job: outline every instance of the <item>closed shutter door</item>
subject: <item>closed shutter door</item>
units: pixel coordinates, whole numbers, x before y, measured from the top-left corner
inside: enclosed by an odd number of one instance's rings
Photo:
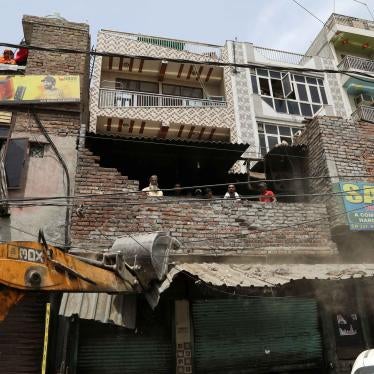
[[[152,335],[135,334],[135,331],[99,323],[81,321],[79,329],[79,341],[78,354],[77,373],[104,373],[117,374],[115,373],[138,374],[153,373],[168,374],[173,372],[173,354],[171,340],[167,335],[159,332]]]
[[[193,303],[192,310],[194,329],[194,356],[196,373],[260,373],[289,371],[299,369],[303,372],[308,368],[316,368],[321,364],[322,356],[321,340],[318,327],[317,308],[316,302],[310,299],[264,298],[252,299],[233,299],[198,301]]]
[[[45,322],[45,306],[46,300],[44,295],[36,294],[27,294],[21,301],[12,308],[4,321],[0,322],[0,372],[6,374],[19,374],[23,373],[32,374],[41,372],[42,355],[43,351]]]

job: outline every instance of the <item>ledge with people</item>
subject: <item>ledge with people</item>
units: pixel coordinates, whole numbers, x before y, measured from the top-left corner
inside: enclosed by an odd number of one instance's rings
[[[176,183],[173,189],[171,189],[173,193],[173,198],[199,199],[222,200],[222,198],[217,196],[215,197],[211,188],[209,187],[205,188],[204,190],[200,188],[192,189],[191,187],[183,188],[180,183]],[[164,193],[160,188],[158,184],[158,175],[152,175],[149,179],[149,185],[141,190],[147,197],[164,197]],[[275,203],[277,200],[275,193],[268,187],[266,183],[262,182],[258,184],[260,195],[256,199],[263,203]],[[229,184],[226,192],[223,198],[223,200],[233,200],[240,201],[246,199],[254,199],[250,196],[241,197],[236,190],[236,184]]]

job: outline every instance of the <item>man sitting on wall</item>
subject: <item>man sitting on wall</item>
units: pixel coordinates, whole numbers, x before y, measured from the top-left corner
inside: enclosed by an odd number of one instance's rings
[[[272,202],[276,202],[277,200],[275,196],[274,192],[269,189],[268,188],[266,184],[266,183],[261,182],[259,185],[261,195],[259,199],[261,203],[262,202],[267,202],[265,203]]]
[[[228,190],[224,196],[224,199],[232,199],[241,200],[240,197],[240,195],[236,192],[236,188],[234,184],[230,184],[229,186],[228,184]]]
[[[153,197],[161,197],[163,196],[163,192],[159,189],[158,184],[158,179],[157,175],[152,175],[149,179],[149,186],[143,189],[142,190],[142,191],[147,193],[148,196]]]

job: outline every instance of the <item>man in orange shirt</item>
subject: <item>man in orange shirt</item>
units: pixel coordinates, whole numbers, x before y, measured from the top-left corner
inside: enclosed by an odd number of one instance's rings
[[[268,188],[266,184],[266,183],[261,182],[259,185],[261,195],[259,199],[261,203],[262,202],[266,202],[264,203],[272,202],[276,202],[277,200],[275,196],[274,192],[269,189]]]

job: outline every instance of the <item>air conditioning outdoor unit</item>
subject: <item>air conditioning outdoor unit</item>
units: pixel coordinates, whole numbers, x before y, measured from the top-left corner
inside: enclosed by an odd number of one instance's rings
[[[356,107],[362,106],[360,105],[373,106],[374,104],[374,97],[368,94],[364,94],[364,93],[355,97],[354,100]]]

